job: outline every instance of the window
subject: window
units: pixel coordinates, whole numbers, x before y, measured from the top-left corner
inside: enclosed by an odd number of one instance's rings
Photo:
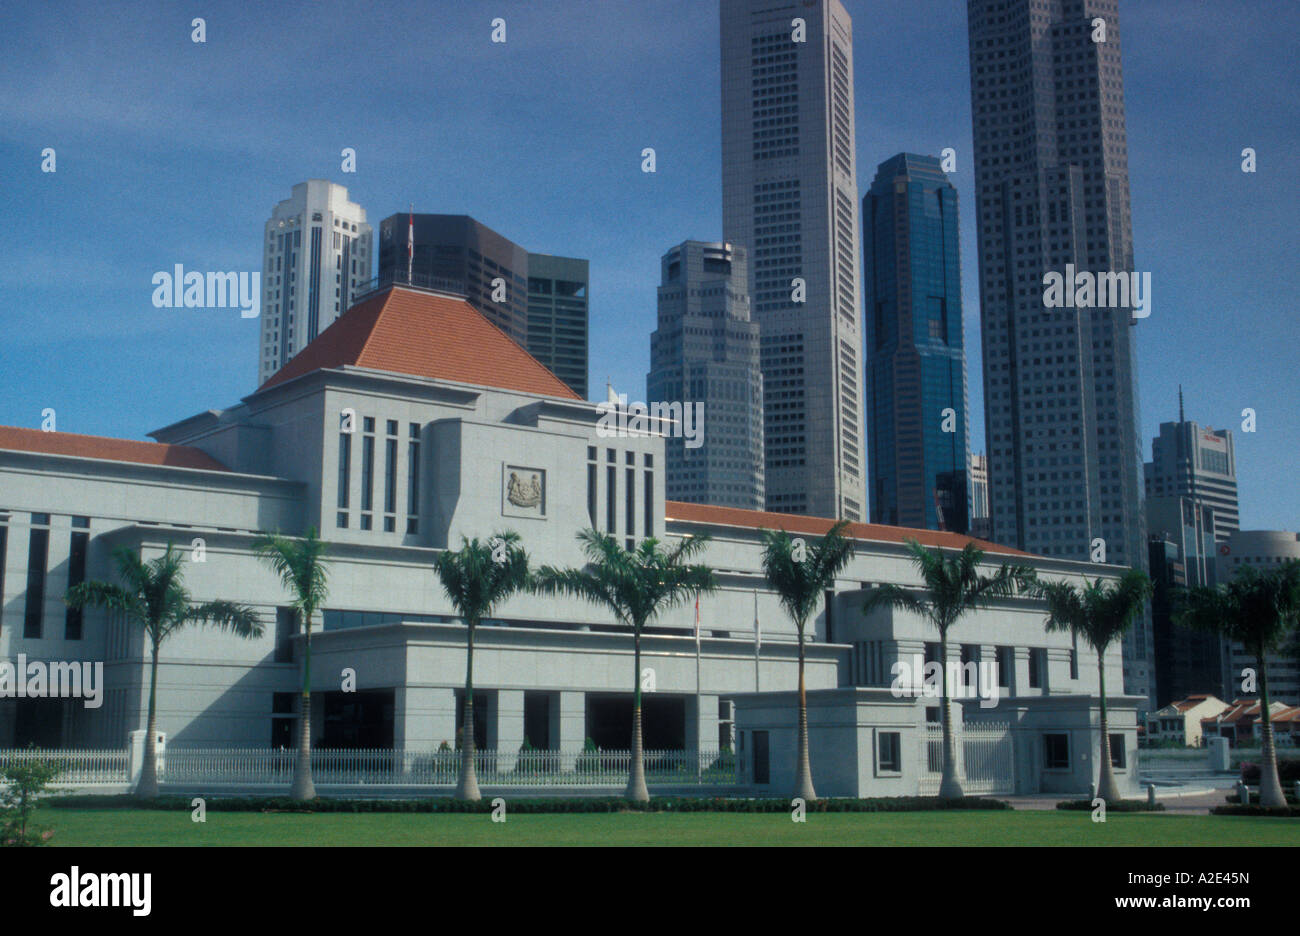
[[[408,516],[406,533],[411,534],[418,533],[419,489],[420,428],[417,423],[411,423],[408,427],[408,501],[407,510]]]
[[[608,465],[606,471],[606,531],[612,535],[616,533],[616,520],[617,486],[616,477],[617,469],[612,465]]]
[[[998,676],[998,686],[1004,689],[1009,687],[1010,676],[1014,669],[1014,648],[1003,646],[997,648]]]
[[[1044,667],[1043,662],[1044,651],[1039,648],[1030,649],[1029,656],[1029,668],[1028,677],[1029,687],[1039,689],[1043,688]]]
[[[89,534],[83,527],[88,526],[88,518],[74,516],[69,558],[68,587],[72,587],[85,582]],[[83,611],[79,608],[67,607],[65,611],[65,640],[81,640],[83,635]]]
[[[889,773],[901,773],[902,769],[901,746],[901,732],[881,731],[877,733],[877,762],[876,769],[878,774]]]
[[[373,433],[373,419],[366,417],[366,433],[363,437],[363,444],[361,473],[361,509],[363,513],[363,527],[368,526],[364,522],[368,513],[373,510],[373,480],[375,445]]]
[[[42,635],[48,551],[49,523],[49,514],[31,514],[32,528],[30,532],[26,597],[24,623],[24,639],[40,639]]]
[[[1068,769],[1070,765],[1069,752],[1069,735],[1064,733],[1043,734],[1044,746],[1044,768],[1049,769]]]
[[[338,489],[337,506],[343,519],[339,526],[346,526],[346,511],[349,507],[351,431],[340,432],[339,447],[338,476]]]
[[[386,441],[384,497],[384,510],[386,514],[395,514],[396,484],[397,438],[389,437]]]
[[[1126,752],[1124,735],[1120,733],[1111,733],[1109,736],[1110,754],[1112,767],[1116,769],[1126,769]]]
[[[296,609],[289,607],[277,607],[276,614],[275,648],[273,660],[277,663],[292,663],[294,659],[294,651],[293,638],[298,630]]]

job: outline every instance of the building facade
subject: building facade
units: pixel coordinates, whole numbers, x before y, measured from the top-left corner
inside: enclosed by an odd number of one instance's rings
[[[519,532],[534,562],[581,566],[577,531],[592,526],[633,540],[711,535],[703,561],[718,570],[719,590],[701,598],[699,641],[692,607],[680,606],[661,616],[642,640],[643,664],[656,674],[644,711],[647,748],[715,746],[730,739],[730,699],[743,693],[791,690],[797,685],[797,634],[761,573],[762,528],[821,536],[833,521],[665,500],[663,438],[656,434],[600,435],[598,407],[582,401],[458,296],[395,286],[358,303],[262,387],[229,408],[209,410],[157,431],[151,443],[0,427],[0,660],[103,662],[103,705],[88,708],[75,698],[22,698],[0,704],[0,746],[119,747],[146,720],[149,654],[140,632],[97,610],[73,621],[61,597],[76,580],[114,578],[113,547],[137,548],[148,561],[174,543],[186,552],[185,581],[195,600],[228,599],[256,608],[267,629],[252,641],[196,627],[165,643],[158,668],[159,727],[172,747],[278,747],[290,744],[301,661],[289,595],[251,547],[259,533],[317,530],[328,545],[329,595],[313,626],[312,731],[317,745],[430,751],[456,738],[466,635],[430,566],[439,551],[506,528]],[[599,607],[567,598],[520,593],[501,605],[476,636],[476,725],[483,747],[514,753],[526,742],[539,749],[626,748],[630,731],[632,636]],[[861,686],[890,691],[896,663],[933,655],[936,636],[920,618],[897,609],[862,614],[863,589],[882,582],[919,586],[903,538],[955,550],[967,541],[957,534],[856,524],[848,529],[855,552],[809,630],[807,683],[811,691]],[[1080,663],[1069,636],[1044,631],[1045,608],[1038,598],[1017,595],[970,614],[950,648],[954,658],[1001,662],[1001,705],[983,712],[990,719],[1037,698],[1060,709],[1059,723],[1095,717],[1096,670]],[[1117,569],[994,548],[989,564],[1017,556],[1050,579],[1119,574]],[[443,337],[437,350],[404,339],[414,332]],[[356,674],[355,692],[340,692],[343,670]],[[1121,658],[1113,651],[1105,665],[1117,677]]]
[[[1160,433],[1152,442],[1152,460],[1144,465],[1146,497],[1184,497],[1197,504],[1212,507],[1214,514],[1213,532],[1216,540],[1223,542],[1239,527],[1238,489],[1235,474],[1235,452],[1231,430],[1215,430],[1181,418],[1178,423],[1161,423]]]
[[[866,516],[861,362],[862,328],[859,316],[859,262],[854,121],[852,23],[839,0],[814,0],[795,7],[782,0],[721,0],[723,240],[748,250],[751,318],[760,325],[764,386],[765,494],[768,510],[861,520]]]
[[[764,510],[763,384],[760,363],[758,326],[750,320],[745,249],[727,244],[687,241],[669,250],[661,259],[661,284],[658,289],[657,328],[651,335],[651,368],[647,378],[647,401],[682,405],[684,421],[686,406],[694,407],[688,424],[665,440],[666,493],[671,500]],[[684,437],[687,429],[696,432],[694,440]]]
[[[294,186],[291,197],[277,204],[264,229],[262,288],[262,320],[259,351],[258,383],[266,380],[351,306],[354,298],[372,278],[372,230],[363,207],[349,200],[346,187],[315,178]]]
[[[585,399],[588,388],[589,266],[588,260],[531,253],[470,216],[398,213],[384,219],[380,225],[379,268],[377,284],[380,288],[401,282],[464,294],[470,304]]]
[[[970,535],[980,539],[989,539],[991,535],[991,526],[989,515],[988,467],[987,456],[982,453],[973,453],[971,457],[971,524]]]
[[[900,154],[881,164],[871,187],[862,202],[863,279],[866,337],[866,421],[869,457],[868,486],[871,522],[968,533],[971,514],[968,396],[963,335],[956,190],[934,157]]]
[[[968,15],[986,421],[993,540],[1047,555],[1085,559],[1103,549],[1108,562],[1141,568],[1147,561],[1135,358],[1135,296],[1124,295],[1048,308],[1048,277],[1070,275],[1072,291],[1080,272],[1092,277],[1136,273],[1131,227],[1121,52],[1123,34],[1117,0],[968,0]],[[1135,694],[1152,696],[1150,620],[1135,625],[1125,639],[1125,688]],[[1096,19],[1104,20],[1104,42],[1097,38]]]

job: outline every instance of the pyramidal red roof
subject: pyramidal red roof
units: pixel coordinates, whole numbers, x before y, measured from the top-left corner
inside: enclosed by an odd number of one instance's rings
[[[577,400],[582,398],[462,298],[447,296],[396,286],[369,297],[343,314],[262,385],[263,390],[320,369],[350,366]]]
[[[666,520],[756,529],[778,529],[793,533],[821,536],[830,530],[835,521],[826,518],[670,501],[665,503]],[[973,542],[987,553],[1028,556],[1033,554],[956,533],[873,524],[851,523],[845,533],[850,538],[867,541],[903,543],[906,539],[915,539],[924,546],[962,549],[969,542]]]
[[[153,465],[208,470],[229,471],[229,468],[199,449],[190,446],[139,441],[61,432],[47,432],[28,428],[0,426],[0,450],[12,450]]]

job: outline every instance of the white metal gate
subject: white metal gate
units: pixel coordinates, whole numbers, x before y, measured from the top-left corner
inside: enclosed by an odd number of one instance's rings
[[[1014,751],[1010,726],[1006,723],[963,724],[955,727],[954,746],[958,754],[958,777],[967,795],[1014,793]],[[920,766],[920,795],[936,795],[940,787],[943,759],[943,737],[941,724],[927,724]]]

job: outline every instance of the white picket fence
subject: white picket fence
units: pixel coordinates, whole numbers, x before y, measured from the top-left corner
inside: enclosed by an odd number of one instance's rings
[[[627,781],[631,758],[630,751],[535,751],[505,752],[486,750],[476,751],[475,768],[479,785],[558,787],[619,786]],[[461,755],[458,751],[411,751],[376,749],[344,750],[312,750],[312,780],[318,785],[454,786],[458,779]],[[160,763],[160,781],[165,784],[289,785],[298,753],[292,750],[167,747]],[[644,751],[647,784],[726,785],[736,784],[735,761],[730,752],[706,749]]]
[[[969,795],[1014,793],[1014,751],[1010,725],[1003,723],[981,723],[980,725],[966,724],[955,728],[954,747],[959,756],[958,775],[964,792]],[[937,795],[941,783],[943,759],[943,737],[941,724],[928,724],[925,731],[926,737],[921,755],[920,796]]]
[[[34,761],[57,763],[61,769],[55,781],[59,784],[72,784],[121,783],[128,782],[128,750],[57,750],[9,749],[0,751],[0,769]]]

